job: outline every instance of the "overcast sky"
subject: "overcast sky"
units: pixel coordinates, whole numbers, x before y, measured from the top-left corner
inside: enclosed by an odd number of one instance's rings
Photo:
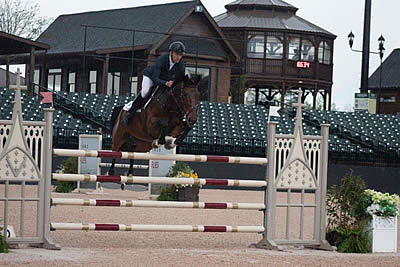
[[[356,37],[354,47],[356,49],[362,49],[362,37],[364,10],[365,0],[287,0],[285,1],[299,8],[297,15],[337,35],[334,46],[333,100],[339,109],[349,111],[354,104],[354,93],[359,91],[361,74],[361,54],[350,51],[347,38],[348,33],[352,30]],[[372,0],[371,46],[371,51],[378,48],[378,38],[382,33],[386,40],[385,46],[386,50],[384,59],[396,48],[400,48],[400,32],[399,21],[400,0]],[[43,0],[30,0],[31,4],[36,2],[40,5],[41,15],[55,18],[59,15],[91,11],[158,4],[174,2],[180,2],[172,0],[75,0],[64,1]],[[201,0],[213,17],[225,12],[225,5],[235,0]],[[370,76],[379,65],[379,55],[370,55]]]

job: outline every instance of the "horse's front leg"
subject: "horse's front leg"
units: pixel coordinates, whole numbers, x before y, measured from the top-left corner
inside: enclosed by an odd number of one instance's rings
[[[158,139],[158,144],[162,145],[166,143],[165,136],[166,138],[167,133],[168,123],[168,119],[160,119],[158,123],[161,131],[160,135]]]
[[[193,127],[187,126],[186,125],[182,133],[178,135],[174,143],[176,144],[174,145],[182,145],[183,141],[186,137],[192,128]]]

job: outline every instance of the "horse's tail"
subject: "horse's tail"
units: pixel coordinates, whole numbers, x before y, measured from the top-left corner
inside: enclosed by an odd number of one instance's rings
[[[113,129],[117,118],[123,108],[123,106],[117,106],[113,108],[112,114],[110,122],[111,122],[111,130]]]

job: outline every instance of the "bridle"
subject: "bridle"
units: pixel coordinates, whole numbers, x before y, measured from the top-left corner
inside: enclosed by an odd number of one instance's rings
[[[183,118],[182,122],[186,123],[187,126],[191,128],[193,127],[187,119],[187,118],[193,111],[197,110],[199,104],[193,105],[192,104],[190,110],[186,112],[182,107],[184,103],[183,87],[182,89],[181,87],[179,97],[180,103],[177,99],[175,95],[173,92],[174,89],[169,90],[169,93],[170,95],[174,100],[178,108],[178,111],[172,111],[170,112],[175,112],[182,116],[183,116]]]

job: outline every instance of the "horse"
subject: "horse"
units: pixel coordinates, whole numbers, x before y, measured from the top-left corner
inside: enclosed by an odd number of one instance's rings
[[[194,75],[190,78],[186,75],[182,81],[176,82],[172,88],[161,86],[153,90],[143,109],[135,114],[128,126],[121,122],[129,114],[120,106],[113,109],[111,118],[112,140],[112,151],[143,152],[148,152],[153,148],[157,148],[163,145],[167,149],[172,149],[176,146],[182,144],[184,139],[193,127],[197,120],[197,109],[200,97],[200,94],[197,88],[201,78],[199,75]],[[109,175],[114,175],[115,171],[114,167],[116,159],[112,159],[112,164],[108,172]],[[133,175],[133,159],[131,159],[129,169],[127,175]],[[122,190],[124,185],[121,185]]]

